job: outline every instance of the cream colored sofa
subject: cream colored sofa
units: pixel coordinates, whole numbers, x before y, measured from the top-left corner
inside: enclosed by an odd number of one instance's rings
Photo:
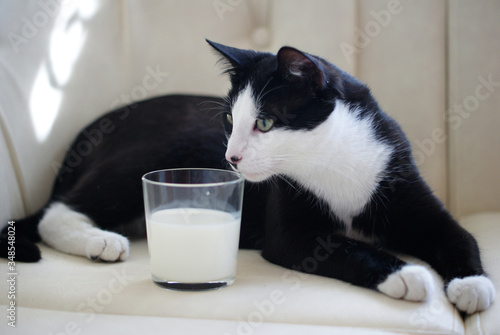
[[[71,140],[83,126],[110,109],[144,98],[171,93],[225,94],[229,84],[216,65],[217,59],[203,39],[208,38],[227,45],[275,52],[283,45],[290,45],[324,57],[369,84],[382,107],[399,121],[411,140],[421,172],[447,207],[479,241],[487,271],[500,292],[500,131],[500,19],[500,2],[492,0],[358,1],[244,1],[240,0],[156,1],[32,0],[0,3],[0,214],[2,224],[35,211],[46,202],[58,167]],[[105,264],[59,253],[40,243],[44,259],[36,264],[17,263],[13,276],[6,260],[0,260],[0,274],[15,281],[0,280],[0,308],[7,317],[0,319],[0,333],[5,334],[337,334],[500,334],[500,301],[495,302],[488,311],[462,319],[440,290],[425,303],[402,302],[335,280],[301,274],[265,262],[256,251],[240,250],[237,280],[230,288],[202,293],[169,292],[156,287],[150,279],[146,241],[134,241],[126,263]],[[16,329],[8,326],[15,316]],[[14,301],[15,312],[8,306]]]

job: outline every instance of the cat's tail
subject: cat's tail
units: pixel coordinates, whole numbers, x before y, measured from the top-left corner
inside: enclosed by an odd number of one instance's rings
[[[35,243],[41,240],[38,230],[38,225],[44,214],[44,209],[42,209],[38,212],[21,220],[8,221],[7,225],[3,228],[0,234],[0,258],[5,258],[11,261],[28,262],[38,262],[41,258],[40,250]]]

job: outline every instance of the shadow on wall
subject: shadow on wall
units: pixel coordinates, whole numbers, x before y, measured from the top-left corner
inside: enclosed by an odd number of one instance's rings
[[[45,142],[50,133],[58,115],[63,97],[63,91],[70,79],[73,71],[73,67],[78,58],[86,40],[87,33],[85,25],[96,13],[100,5],[97,0],[91,0],[83,2],[60,3],[55,1],[51,2],[39,2],[37,10],[30,16],[22,16],[22,25],[19,31],[10,31],[7,35],[12,50],[17,54],[25,49],[29,43],[33,43],[42,34],[43,30],[50,30],[47,43],[42,44],[42,53],[39,66],[32,83],[32,87],[29,94],[29,111],[35,136],[39,143]]]

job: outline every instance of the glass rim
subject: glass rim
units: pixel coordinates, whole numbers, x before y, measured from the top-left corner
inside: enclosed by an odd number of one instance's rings
[[[190,188],[195,187],[212,187],[226,185],[241,183],[245,180],[242,174],[238,172],[229,170],[210,168],[173,168],[169,169],[161,169],[148,172],[143,175],[141,179],[145,183],[161,186],[182,187]],[[186,183],[164,182],[151,180],[147,178],[150,175],[157,174],[161,172],[173,172],[175,171],[207,171],[227,173],[236,177],[234,180],[231,180],[219,182],[195,183]]]

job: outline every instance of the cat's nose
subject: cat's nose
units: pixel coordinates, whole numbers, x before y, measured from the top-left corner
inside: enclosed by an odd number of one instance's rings
[[[236,169],[237,164],[241,162],[243,156],[236,152],[229,152],[229,150],[227,150],[225,156],[226,160]]]
[[[226,160],[232,165],[234,169],[237,169],[237,165],[239,161],[240,162],[242,158],[238,156],[229,156],[231,157],[226,157]]]
[[[237,164],[241,161],[242,157],[236,156],[231,156],[229,160],[229,162],[233,164]]]

